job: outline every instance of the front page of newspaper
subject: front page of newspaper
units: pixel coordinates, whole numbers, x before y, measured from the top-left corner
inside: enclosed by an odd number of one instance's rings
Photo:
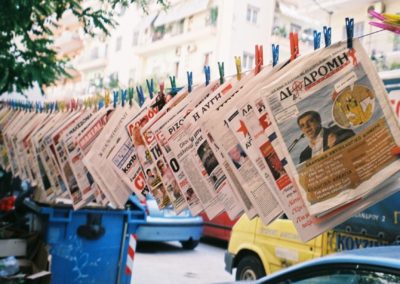
[[[110,119],[103,129],[91,148],[89,152],[83,159],[84,164],[88,169],[92,175],[95,181],[99,186],[109,201],[115,206],[122,209],[132,192],[116,173],[113,168],[108,159],[115,146],[124,136],[124,126],[127,122],[130,110],[128,106],[122,107],[118,106],[114,111]]]
[[[179,93],[166,104],[160,104],[164,99],[163,95],[160,94],[152,100],[149,100],[147,105],[143,106],[138,114],[126,124],[126,129],[136,150],[140,162],[145,175],[147,186],[148,186],[158,205],[159,209],[163,209],[172,202],[173,207],[181,211],[180,206],[185,205],[181,196],[179,199],[174,197],[172,188],[168,187],[164,184],[161,176],[161,172],[158,168],[155,159],[158,160],[162,152],[155,148],[149,150],[141,131],[147,126],[161,117],[177,104],[187,95],[183,92]],[[165,161],[159,161],[165,166]]]
[[[311,215],[321,216],[359,198],[367,198],[379,184],[395,175],[400,170],[400,160],[390,153],[391,149],[400,143],[400,130],[389,104],[384,87],[369,59],[358,40],[354,40],[353,49],[349,50],[345,41],[316,52],[311,56],[299,59],[289,72],[282,72],[278,80],[263,90],[272,115],[271,119],[277,126],[279,139],[283,142],[285,156],[289,158],[288,163],[306,206]]]
[[[155,132],[150,128],[167,114],[159,111],[141,130],[142,135],[144,143],[145,143],[150,154],[153,162],[156,166],[157,173],[161,180],[169,195],[170,200],[173,206],[176,213],[178,214],[187,207],[187,203],[185,198],[180,189],[178,183],[173,174],[172,168],[165,158],[161,149],[161,145],[157,142]]]
[[[194,101],[189,102],[188,106],[178,113],[164,126],[163,131],[166,141],[184,173],[191,185],[193,190],[200,200],[205,212],[209,219],[212,219],[225,210],[223,206],[219,201],[209,181],[206,177],[207,175],[205,170],[201,171],[197,170],[198,167],[202,167],[200,159],[194,159],[191,154],[193,146],[187,134],[187,129],[188,125],[184,123],[193,109],[195,107],[206,98],[209,98],[210,94],[214,93],[220,86],[218,82],[213,82],[198,94],[192,96]],[[171,134],[166,133],[164,129],[174,129]]]
[[[193,146],[194,146],[189,153],[193,160],[199,160],[201,163],[197,165],[197,170],[204,175],[219,201],[224,207],[227,214],[232,220],[239,216],[243,210],[241,202],[238,202],[237,190],[231,179],[228,178],[224,168],[227,165],[219,163],[217,158],[206,138],[206,133],[203,133],[201,125],[201,119],[208,116],[216,108],[230,99],[232,94],[231,90],[235,88],[236,84],[239,84],[235,76],[235,78],[221,86],[193,110],[184,121],[187,135]]]
[[[272,182],[268,183],[261,177],[253,161],[259,161],[260,157],[257,152],[256,146],[251,135],[248,130],[244,121],[243,117],[252,111],[251,105],[247,104],[244,106],[240,107],[236,110],[231,111],[226,117],[226,121],[231,131],[231,135],[234,135],[235,138],[225,142],[224,146],[230,160],[234,165],[237,170],[237,175],[243,186],[249,194],[249,196],[264,224],[268,224],[274,219],[282,213],[282,211],[273,193],[274,188]],[[256,163],[263,168],[264,163]]]
[[[178,105],[159,120],[152,125],[151,129],[153,132],[163,154],[163,155],[171,169],[174,176],[178,184],[180,190],[183,195],[192,214],[193,215],[197,215],[203,211],[203,207],[199,198],[195,192],[189,180],[186,176],[181,167],[170,147],[168,143],[170,136],[174,134],[176,130],[181,126],[178,124],[173,127],[167,128],[167,124],[179,113],[183,111],[187,106],[188,102],[191,98],[187,98]]]

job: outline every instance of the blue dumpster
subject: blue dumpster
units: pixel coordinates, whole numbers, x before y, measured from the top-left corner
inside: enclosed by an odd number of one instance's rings
[[[41,207],[40,214],[43,221],[43,229],[45,240],[50,247],[52,282],[57,284],[70,283],[100,284],[121,283],[130,283],[130,276],[125,273],[126,258],[128,247],[129,234],[134,233],[138,224],[144,223],[144,213],[139,207],[134,210],[83,209],[75,211],[70,207]],[[130,232],[127,231],[128,225]]]

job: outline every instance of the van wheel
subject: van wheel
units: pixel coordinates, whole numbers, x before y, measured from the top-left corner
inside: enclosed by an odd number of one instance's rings
[[[260,278],[266,275],[264,268],[260,260],[257,256],[252,255],[248,255],[240,259],[240,260],[237,267],[236,276],[236,280],[255,280]]]
[[[183,248],[183,249],[188,250],[192,250],[199,244],[199,240],[196,240],[190,239],[186,241],[182,241],[180,242]]]

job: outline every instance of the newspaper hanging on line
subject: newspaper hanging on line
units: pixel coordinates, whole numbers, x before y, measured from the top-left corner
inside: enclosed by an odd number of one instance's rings
[[[146,144],[141,132],[143,128],[151,122],[157,114],[157,118],[163,115],[185,96],[178,94],[165,105],[164,95],[161,92],[157,97],[152,100],[148,100],[147,102],[137,114],[134,118],[129,121],[126,125],[126,129],[134,146],[145,176],[146,183],[150,190],[158,205],[159,209],[162,209],[169,205],[173,201],[174,208],[179,208],[180,204],[185,204],[181,202],[182,198],[178,200],[173,196],[173,192],[167,190],[172,190],[171,187],[167,188],[162,179],[160,171],[157,167],[155,159],[159,157],[160,151],[154,149],[156,157],[151,153]],[[164,103],[159,103],[163,101]]]
[[[237,218],[243,211],[242,203],[238,201],[239,195],[233,179],[229,176],[230,172],[225,169],[227,163],[220,163],[210,143],[206,138],[207,134],[203,132],[201,125],[201,119],[207,116],[237,93],[233,91],[241,84],[236,77],[230,81],[223,84],[214,92],[193,110],[191,112],[184,121],[186,135],[188,136],[189,140],[193,147],[189,152],[189,158],[200,161],[196,166],[198,172],[202,174],[204,179],[208,180],[208,185],[224,207],[227,214],[231,220]]]
[[[187,125],[184,123],[194,108],[205,99],[209,98],[210,94],[214,93],[220,85],[219,82],[211,82],[207,87],[195,94],[191,94],[189,98],[194,98],[189,101],[188,106],[184,108],[174,116],[171,120],[167,122],[162,130],[164,136],[167,144],[176,158],[179,164],[190,184],[195,194],[197,195],[208,218],[212,219],[219,214],[225,209],[219,201],[206,176],[205,170],[201,172],[197,170],[197,167],[202,165],[200,159],[193,159],[190,154],[193,146],[187,134]],[[174,129],[170,133],[166,132],[166,129]]]
[[[311,57],[299,58],[289,72],[282,72],[280,77],[262,91],[267,101],[267,106],[270,110],[272,123],[276,125],[278,138],[283,146],[284,155],[288,158],[288,164],[309,213],[314,216],[321,216],[358,199],[368,197],[381,183],[394,176],[400,169],[400,160],[390,153],[392,148],[400,144],[400,129],[389,103],[385,89],[374,68],[358,40],[353,40],[354,49],[349,50],[345,41],[315,52]]]
[[[181,102],[164,116],[159,120],[153,124],[151,128],[163,154],[163,155],[171,169],[174,176],[178,184],[180,190],[187,203],[189,209],[193,215],[197,215],[203,211],[203,207],[200,200],[194,190],[193,187],[183,171],[177,159],[171,149],[168,143],[170,136],[174,134],[176,130],[180,127],[179,123],[173,127],[168,128],[167,125],[177,114],[181,112],[187,107],[188,101],[190,101],[190,97],[188,97]],[[195,94],[190,94],[191,98],[195,96]]]

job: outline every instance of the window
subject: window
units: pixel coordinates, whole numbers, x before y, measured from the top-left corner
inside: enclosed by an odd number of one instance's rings
[[[359,23],[354,23],[354,38],[359,37],[363,35],[364,35],[364,22],[357,22]],[[347,35],[346,26],[344,26],[343,29],[343,39],[347,39]],[[359,40],[362,41],[362,38]]]
[[[133,34],[132,42],[132,46],[136,46],[138,45],[139,35],[139,31],[134,31]]]
[[[299,33],[301,29],[301,26],[293,23],[291,23],[290,26],[290,32],[292,32]]]
[[[175,65],[175,77],[178,77],[179,71],[179,62],[176,62]]]
[[[243,70],[249,70],[253,68],[254,58],[254,54],[252,54],[247,52],[243,52],[242,66]]]
[[[217,25],[218,13],[218,7],[214,7],[209,10],[209,14],[206,18],[206,26],[215,26]]]
[[[135,81],[136,71],[135,69],[130,69],[129,72],[129,86],[132,86]]]
[[[122,38],[121,36],[117,38],[116,43],[116,51],[120,51],[122,46]]]
[[[246,19],[249,23],[256,24],[257,24],[257,18],[259,10],[259,8],[249,5],[247,7]]]
[[[91,50],[90,55],[90,59],[94,60],[95,59],[99,58],[99,51],[98,47],[95,47]]]
[[[321,267],[316,267],[300,274],[298,270],[295,275],[288,274],[283,276],[281,281],[277,280],[279,284],[297,284],[322,283],[326,284],[347,283],[399,283],[400,280],[400,276],[396,270],[392,272],[388,269],[383,270],[379,267],[359,268],[355,269],[348,267],[342,267],[342,268],[332,265],[336,268],[329,269]]]
[[[207,52],[209,53],[205,53],[204,56],[204,62],[203,66],[208,66],[209,64],[211,53],[212,52]]]

